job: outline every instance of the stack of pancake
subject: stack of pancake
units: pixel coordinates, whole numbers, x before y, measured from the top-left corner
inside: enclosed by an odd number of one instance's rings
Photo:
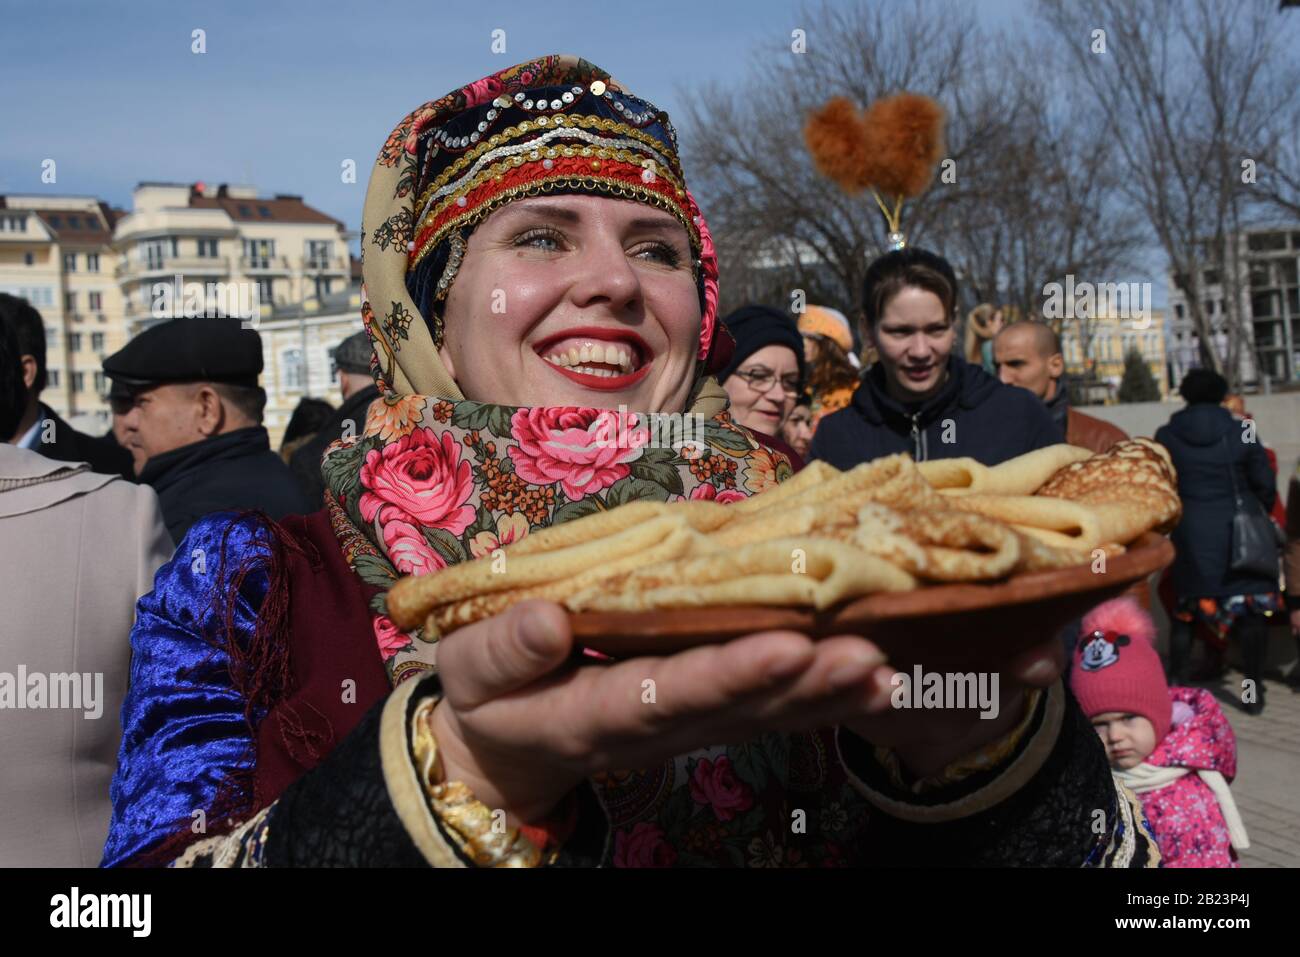
[[[554,600],[573,612],[644,612],[662,609],[767,605],[824,608],[869,594],[957,582],[996,582],[1018,574],[1088,564],[1101,552],[1112,556],[1149,530],[1168,532],[1182,515],[1175,474],[1166,450],[1152,441],[1138,439],[1119,442],[1102,455],[1065,444],[1042,449],[990,468],[968,458],[915,463],[904,454],[881,458],[844,472],[816,461],[785,483],[733,505],[700,500],[669,503],[639,501],[535,532],[491,556],[398,582],[388,594],[388,613],[399,626],[444,633],[499,612],[527,597]]]

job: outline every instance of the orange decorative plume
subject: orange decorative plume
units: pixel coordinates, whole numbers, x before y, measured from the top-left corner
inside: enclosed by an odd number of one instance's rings
[[[812,113],[804,129],[805,142],[820,173],[836,182],[842,189],[851,194],[858,193],[872,185],[865,175],[868,165],[866,131],[856,106],[846,97],[835,97]]]
[[[874,101],[862,114],[846,97],[835,97],[811,114],[804,128],[805,142],[819,171],[852,195],[869,188],[891,231],[891,242],[899,246],[906,244],[899,229],[903,201],[920,195],[929,185],[944,148],[943,139],[944,111],[931,97],[905,92]]]
[[[863,118],[865,139],[872,186],[886,196],[912,198],[921,194],[931,182],[935,166],[942,156],[944,114],[940,106],[929,97],[910,93],[901,93],[875,101],[867,110]]]

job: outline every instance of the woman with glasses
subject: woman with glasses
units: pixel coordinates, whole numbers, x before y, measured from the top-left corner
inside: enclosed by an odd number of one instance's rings
[[[729,398],[732,418],[738,425],[768,436],[778,436],[803,389],[805,374],[802,338],[792,318],[776,309],[759,305],[748,305],[733,311],[722,321],[736,343],[731,359],[717,376]]]

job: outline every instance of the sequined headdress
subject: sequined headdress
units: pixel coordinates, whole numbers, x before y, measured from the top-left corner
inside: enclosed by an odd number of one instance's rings
[[[667,210],[681,222],[689,238],[703,315],[699,358],[715,369],[726,349],[716,324],[717,266],[707,227],[684,182],[675,133],[667,114],[627,92],[601,68],[577,57],[553,55],[508,68],[428,103],[408,115],[388,139],[372,174],[363,220],[363,272],[367,294],[362,312],[376,344],[377,379],[387,391],[458,394],[436,357],[430,365],[424,358],[442,344],[442,305],[458,271],[473,228],[495,210],[515,199],[551,193],[587,193],[634,200]],[[425,330],[434,349],[421,349],[420,369],[401,349]]]

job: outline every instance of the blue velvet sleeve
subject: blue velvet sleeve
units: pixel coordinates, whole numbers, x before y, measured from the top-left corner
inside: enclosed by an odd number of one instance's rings
[[[101,866],[118,866],[198,820],[195,811],[207,813],[225,776],[252,761],[251,735],[245,719],[245,700],[232,684],[218,604],[213,601],[214,591],[226,594],[243,559],[266,554],[259,544],[268,534],[256,520],[217,512],[194,523],[171,560],[156,573],[153,591],[139,600],[131,636],[132,656],[129,688],[120,714],[123,733],[116,772],[111,783],[112,819]],[[235,638],[242,642],[251,635],[268,583],[264,559],[246,578],[235,609]]]

